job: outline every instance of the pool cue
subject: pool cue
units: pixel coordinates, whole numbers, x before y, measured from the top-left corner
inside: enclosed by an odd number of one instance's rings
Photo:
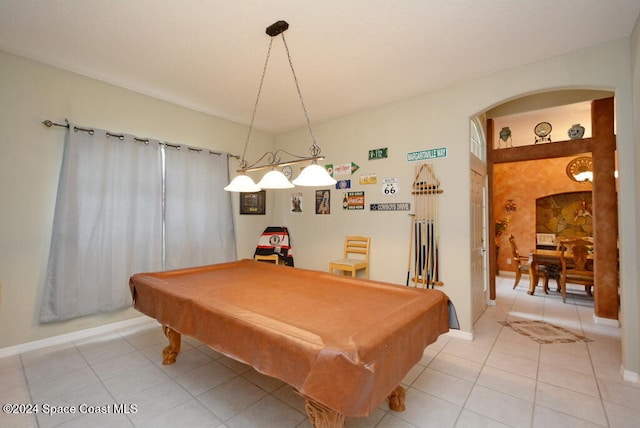
[[[409,249],[408,264],[406,282],[406,286],[409,286],[410,275],[411,269],[411,263],[412,257],[413,243],[414,235],[413,237],[414,229],[414,222],[415,214],[409,214],[410,218],[410,236]]]
[[[426,191],[427,208],[427,212],[425,216],[426,220],[425,219],[428,235],[428,253],[427,266],[425,276],[425,288],[429,288],[429,284],[431,279],[432,262],[433,250],[433,244],[432,211],[433,207],[432,188],[432,176],[431,169],[430,165],[427,165],[427,169],[429,176],[428,185]]]
[[[436,202],[434,213],[435,234],[434,239],[435,237],[435,242],[434,265],[434,274],[432,280],[433,280],[432,284],[432,288],[434,288],[436,284],[439,280],[438,278],[439,274],[438,264],[439,246],[439,228],[437,227],[438,223],[438,205]],[[437,202],[438,193],[436,189],[434,196]]]

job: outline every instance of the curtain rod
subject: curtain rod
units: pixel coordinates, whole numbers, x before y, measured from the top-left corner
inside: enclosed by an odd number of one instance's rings
[[[41,123],[47,127],[51,127],[55,126],[70,129],[70,125],[69,121],[65,117],[65,124],[56,123],[50,120],[46,120]],[[93,129],[76,127],[74,125],[74,131],[83,131],[93,135],[95,131]],[[124,134],[118,134],[107,132],[107,137],[115,137],[124,140]],[[173,148],[180,149],[180,145],[173,144],[165,142],[161,142],[159,143]],[[141,142],[148,143],[149,139],[134,137],[135,142]],[[196,148],[187,146],[189,150],[194,151],[201,152],[206,149]],[[228,153],[228,156],[239,160],[241,156]],[[210,154],[222,155],[224,153],[210,150],[209,151]]]

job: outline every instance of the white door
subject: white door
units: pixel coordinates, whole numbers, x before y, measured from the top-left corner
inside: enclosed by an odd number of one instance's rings
[[[474,324],[486,308],[487,276],[486,270],[487,248],[486,236],[485,205],[486,186],[485,185],[485,174],[472,169],[471,172],[471,278],[472,320]]]

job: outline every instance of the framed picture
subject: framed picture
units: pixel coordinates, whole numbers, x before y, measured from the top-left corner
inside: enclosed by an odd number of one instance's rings
[[[265,201],[266,191],[262,189],[261,191],[255,192],[240,193],[240,214],[250,214],[265,215]]]
[[[553,246],[556,245],[556,236],[555,234],[543,233],[536,233],[536,237],[537,245]]]
[[[324,190],[316,190],[316,214],[330,214],[330,192],[329,188]]]

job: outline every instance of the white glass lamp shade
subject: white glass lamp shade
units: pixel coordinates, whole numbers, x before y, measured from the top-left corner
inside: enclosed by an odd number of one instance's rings
[[[297,178],[292,183],[299,186],[307,186],[311,187],[318,186],[327,186],[336,184],[337,181],[332,177],[329,174],[325,168],[314,163],[303,169]]]
[[[235,177],[231,182],[231,183],[224,188],[225,191],[236,192],[257,192],[262,189],[247,175],[242,174]]]
[[[286,177],[281,171],[272,170],[267,172],[256,185],[262,189],[286,189],[295,187]]]

